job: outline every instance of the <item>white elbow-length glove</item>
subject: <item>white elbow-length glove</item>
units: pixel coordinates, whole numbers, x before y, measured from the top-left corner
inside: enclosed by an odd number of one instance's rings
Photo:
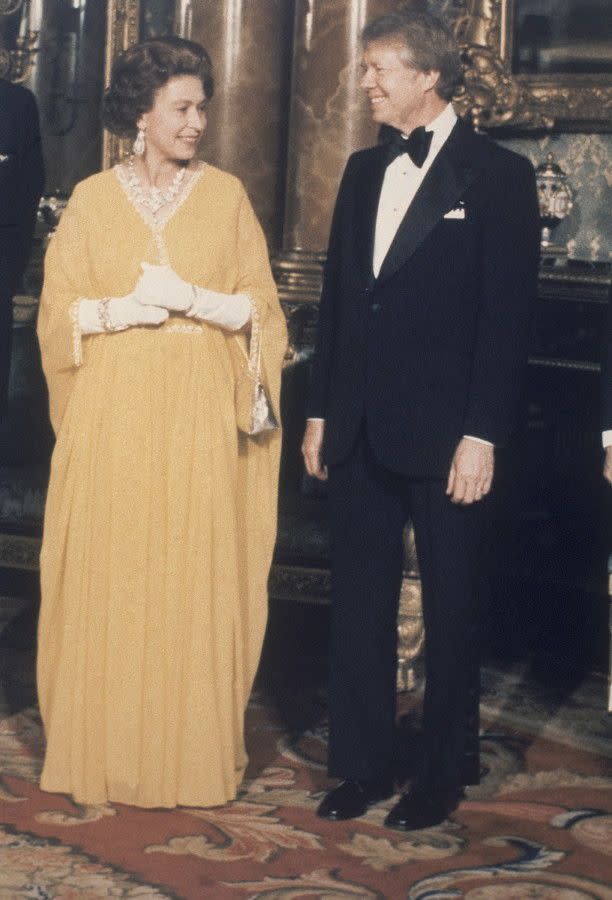
[[[235,331],[243,327],[251,318],[251,302],[246,294],[228,294],[209,290],[184,281],[170,266],[156,266],[142,262],[143,272],[135,286],[135,296],[142,304],[152,304],[172,311],[183,312],[188,316],[217,325],[226,330]]]
[[[101,300],[87,299],[80,299],[78,309],[78,319],[81,335],[96,334],[112,331],[121,331],[133,326],[152,325],[160,325],[168,319],[169,313],[167,309],[150,305],[146,306],[136,300],[132,293],[123,297],[113,298],[105,298]]]

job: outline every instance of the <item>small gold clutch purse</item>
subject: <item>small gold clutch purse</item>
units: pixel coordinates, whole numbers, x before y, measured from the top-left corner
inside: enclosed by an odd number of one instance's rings
[[[280,426],[273,413],[260,376],[261,345],[259,324],[253,315],[250,345],[250,352],[247,354],[241,342],[237,341],[244,356],[244,363],[236,377],[235,394],[236,421],[238,429],[242,432],[251,436],[276,429]]]

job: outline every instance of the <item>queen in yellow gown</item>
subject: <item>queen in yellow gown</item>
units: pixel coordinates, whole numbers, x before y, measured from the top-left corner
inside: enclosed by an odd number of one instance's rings
[[[146,153],[80,183],[74,192],[47,253],[38,329],[56,439],[46,508],[41,563],[42,602],[39,629],[38,681],[40,706],[47,741],[41,788],[69,794],[83,805],[113,801],[147,807],[220,805],[234,798],[245,769],[244,714],[260,653],[267,613],[267,577],[274,545],[280,430],[247,437],[236,429],[235,383],[254,336],[261,340],[261,377],[273,416],[278,417],[280,374],[286,343],[285,324],[270,271],[264,237],[240,181],[194,157],[206,120],[203,106],[213,92],[208,56],[189,41],[150,41],[126,53],[113,80],[148,76],[149,107],[135,111]],[[143,263],[151,265],[146,277],[168,274],[197,294],[224,298],[231,317],[234,296],[247,296],[252,314],[246,328],[232,330],[211,319],[151,304],[163,322],[125,324],[142,306]],[[83,310],[97,311],[100,327],[84,328]],[[147,183],[158,174],[162,187]]]

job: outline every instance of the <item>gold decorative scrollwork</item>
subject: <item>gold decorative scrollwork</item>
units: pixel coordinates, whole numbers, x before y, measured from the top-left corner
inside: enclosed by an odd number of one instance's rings
[[[130,46],[138,42],[139,36],[140,0],[107,0],[107,33],[105,59],[105,84],[108,85],[113,63],[117,55]],[[105,129],[103,139],[103,168],[109,168],[128,152],[129,141],[111,134]]]
[[[539,99],[535,97],[513,77],[508,65],[501,57],[502,29],[506,0],[465,0],[465,11],[456,19],[455,34],[460,44],[464,66],[464,85],[453,101],[458,114],[469,116],[477,129],[483,129],[513,125],[528,128],[551,128],[554,122]]]
[[[543,107],[550,111],[559,127],[568,130],[612,131],[612,86],[597,84],[595,77],[587,84],[555,84],[536,82],[531,85],[531,93]]]
[[[454,24],[455,34],[460,44],[464,64],[465,84],[453,101],[458,113],[470,116],[477,128],[486,129],[500,128],[518,130],[551,129],[562,131],[612,131],[612,78],[605,74],[514,74],[511,67],[512,41],[513,0],[459,0],[459,9]]]
[[[38,52],[37,44],[39,35],[38,31],[32,31],[28,29],[26,33],[17,37],[15,43],[15,47],[9,52],[10,66],[8,72],[9,79],[14,83],[22,83],[28,80],[31,74],[34,61],[34,54]]]
[[[38,51],[37,43],[40,31],[31,28],[30,5],[24,5],[24,0],[0,0],[0,17],[9,17],[21,10],[20,16],[19,33],[10,47],[0,47],[0,78],[5,78],[14,83],[22,83],[28,80],[31,74],[35,55]]]

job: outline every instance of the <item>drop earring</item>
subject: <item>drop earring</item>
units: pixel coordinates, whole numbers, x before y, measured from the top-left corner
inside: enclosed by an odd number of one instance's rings
[[[140,127],[132,148],[134,155],[138,156],[142,156],[145,151],[145,129]]]

